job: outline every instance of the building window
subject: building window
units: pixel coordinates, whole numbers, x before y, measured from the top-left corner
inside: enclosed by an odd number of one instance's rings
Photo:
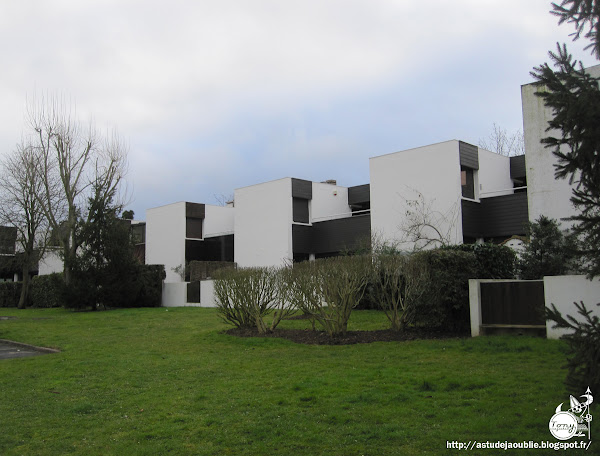
[[[470,168],[465,167],[461,167],[461,180],[462,196],[466,198],[475,199],[474,178],[474,170]]]
[[[144,244],[145,242],[145,228],[146,228],[145,224],[136,224],[138,225],[133,225],[131,229],[132,231],[132,237],[134,244]]]
[[[203,226],[203,219],[197,218],[186,217],[186,238],[202,239],[203,235],[202,224]]]
[[[309,200],[305,199],[297,198],[293,198],[293,221],[300,223],[310,223],[309,214]]]

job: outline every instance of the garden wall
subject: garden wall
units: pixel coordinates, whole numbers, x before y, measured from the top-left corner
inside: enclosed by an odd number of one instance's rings
[[[203,280],[195,283],[199,283],[200,291],[200,302],[188,302],[188,287],[190,283],[186,282],[166,282],[163,284],[162,299],[162,307],[216,307],[214,296],[214,285],[213,280]]]
[[[515,306],[514,299],[520,299],[519,307],[525,305],[535,307],[543,306],[550,307],[553,303],[563,316],[570,315],[580,319],[573,303],[583,301],[592,312],[600,318],[600,308],[595,304],[600,303],[600,278],[592,281],[587,280],[585,276],[572,276],[547,276],[541,281],[495,280],[469,279],[469,286],[471,331],[473,337],[485,334],[487,329],[493,326],[524,330],[535,326],[528,323],[521,325],[517,323],[501,322],[507,324],[491,325],[487,324],[482,314],[482,299],[481,286],[487,284],[520,284],[536,286],[543,283],[543,296],[528,298],[529,294],[525,293],[509,294],[503,295],[500,300],[496,299],[496,305],[509,309]],[[566,330],[553,328],[554,321],[545,321],[545,332],[547,338],[556,339],[565,334]]]
[[[583,301],[589,311],[590,309],[593,314],[600,318],[600,307],[595,304],[600,303],[600,278],[596,278],[592,281],[588,280],[583,276],[568,275],[570,276],[550,276],[544,277],[545,299],[545,306],[550,308],[553,303],[563,316],[570,315],[580,321],[583,319],[578,313],[573,303]],[[567,330],[561,328],[553,329],[554,322],[546,321],[548,338],[556,339],[565,334]]]

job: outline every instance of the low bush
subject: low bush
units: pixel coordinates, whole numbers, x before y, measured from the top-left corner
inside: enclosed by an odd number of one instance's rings
[[[429,271],[422,257],[409,255],[393,254],[391,255],[376,255],[373,259],[373,269],[369,286],[367,291],[370,295],[370,300],[378,303],[380,308],[384,311],[390,323],[392,329],[398,331],[413,323],[417,315],[416,306],[430,285]]]
[[[215,271],[214,291],[217,302],[218,313],[224,321],[239,328],[255,328],[262,334],[273,331],[285,314],[292,312],[294,308],[282,298],[281,277],[281,271],[274,268],[249,268],[233,269],[229,268]],[[265,320],[270,313],[273,317],[271,323],[267,324]]]
[[[33,277],[30,286],[29,298],[31,307],[44,308],[61,307],[64,303],[64,299],[65,287],[62,273],[52,273],[52,274]]]
[[[17,307],[19,302],[22,284],[21,282],[0,282],[0,307]]]
[[[346,334],[348,321],[352,311],[359,303],[366,290],[370,277],[372,265],[370,256],[343,256],[302,263],[294,266],[292,276],[288,281],[290,292],[290,301],[301,310],[322,326],[329,336],[335,337]]]

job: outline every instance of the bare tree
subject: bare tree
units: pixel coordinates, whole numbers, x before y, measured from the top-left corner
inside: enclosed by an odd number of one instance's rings
[[[40,157],[36,171],[43,183],[42,191],[38,195],[38,200],[62,250],[64,261],[64,277],[67,284],[71,283],[72,269],[79,245],[76,234],[78,221],[82,216],[89,190],[93,184],[99,189],[100,197],[108,198],[119,186],[127,170],[127,149],[115,133],[104,137],[99,136],[91,122],[85,125],[77,120],[72,105],[67,103],[62,98],[53,97],[28,104],[27,121],[33,133],[32,142]]]
[[[229,204],[234,202],[234,194],[232,193],[228,195],[222,194],[213,194],[213,198],[219,207],[220,206],[225,207]]]
[[[488,138],[480,139],[479,142],[479,147],[492,151],[505,156],[511,156],[522,155],[525,153],[523,132],[519,130],[511,134],[509,134],[507,130],[494,123],[493,125],[493,129]]]
[[[23,140],[16,148],[13,153],[4,157],[1,163],[0,194],[0,222],[17,228],[17,234],[19,261],[22,271],[23,282],[18,307],[23,309],[28,301],[30,286],[30,279],[29,274],[33,266],[44,254],[49,231],[43,209],[37,197],[43,190],[43,182],[35,169],[39,158],[36,149],[30,144]]]
[[[434,208],[435,199],[427,200],[422,193],[417,190],[408,188],[414,193],[414,198],[410,199],[403,196],[399,195],[403,201],[404,207],[403,220],[398,227],[401,237],[397,245],[400,247],[404,244],[411,244],[410,249],[415,251],[444,246],[453,244],[457,227],[459,212],[458,202],[453,204],[444,212]]]

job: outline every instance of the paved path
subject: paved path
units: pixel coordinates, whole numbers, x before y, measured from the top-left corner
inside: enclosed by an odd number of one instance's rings
[[[5,359],[20,358],[52,353],[56,353],[59,351],[57,350],[40,347],[36,347],[29,345],[0,339],[0,360]]]

